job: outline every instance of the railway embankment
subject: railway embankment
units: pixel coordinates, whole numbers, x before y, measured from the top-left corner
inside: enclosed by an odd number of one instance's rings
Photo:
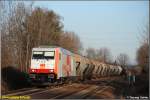
[[[127,78],[121,78],[118,80],[113,80],[109,85],[113,87],[114,89],[113,93],[116,98],[120,98],[129,99],[137,98],[142,99],[142,98],[146,99],[145,98],[147,99],[149,95],[149,82],[148,78],[146,74],[139,74],[141,75],[137,75],[136,78],[135,83],[130,83],[129,85],[129,82]]]
[[[1,87],[3,88],[1,89],[2,93],[3,93],[18,89],[29,87],[31,87],[31,83],[30,85],[29,78],[27,77],[29,77],[27,73],[23,72],[22,72],[18,69],[16,69],[16,68],[12,66],[10,66],[2,68],[1,72],[2,82]]]

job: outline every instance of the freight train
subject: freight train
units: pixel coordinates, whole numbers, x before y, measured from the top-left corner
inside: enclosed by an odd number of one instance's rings
[[[121,66],[118,66],[107,64],[93,60],[81,55],[73,53],[65,49],[60,47],[50,46],[40,46],[32,49],[31,64],[29,71],[31,81],[34,82],[51,82],[49,83],[58,82],[62,82],[68,80],[74,81],[81,80],[90,79],[94,77],[99,77],[116,75],[120,75],[122,71],[122,70]]]

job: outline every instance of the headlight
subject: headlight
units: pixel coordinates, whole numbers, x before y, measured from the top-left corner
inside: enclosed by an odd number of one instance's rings
[[[50,69],[50,72],[54,72],[54,70],[52,69]]]
[[[32,72],[35,72],[34,68],[33,70],[32,68]]]

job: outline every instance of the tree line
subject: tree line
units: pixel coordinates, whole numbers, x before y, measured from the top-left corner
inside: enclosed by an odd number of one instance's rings
[[[140,45],[136,53],[137,53],[137,57],[136,58],[139,66],[142,67],[143,71],[143,72],[147,72],[148,74],[149,70],[149,23],[145,23],[147,24],[144,26],[142,31],[140,35],[141,35],[140,38],[141,36],[140,41]]]
[[[92,59],[94,59],[101,62],[110,64],[119,65],[124,66],[122,67],[127,67],[129,64],[129,56],[128,55],[124,53],[120,53],[115,60],[113,60],[112,55],[110,49],[106,47],[104,47],[97,49],[91,48],[87,48],[86,51],[86,56]]]
[[[9,65],[14,66],[22,71],[27,71],[30,64],[31,54],[32,48],[35,47],[42,45],[51,45],[60,46],[69,50],[76,53],[80,53],[81,48],[82,50],[82,45],[78,36],[78,35],[71,31],[64,31],[63,28],[63,24],[61,21],[62,17],[57,14],[54,11],[43,8],[41,8],[37,7],[33,9],[33,5],[32,4],[27,6],[22,2],[17,3],[8,1],[1,1],[1,8],[0,12],[2,16],[1,17],[1,26],[0,30],[1,34],[1,43],[2,59],[1,63],[2,67],[9,66]]]

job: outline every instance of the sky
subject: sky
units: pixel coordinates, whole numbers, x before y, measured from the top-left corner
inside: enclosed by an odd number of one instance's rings
[[[111,52],[114,59],[121,53],[125,53],[125,54],[129,55],[131,65],[136,63],[136,52],[139,46],[140,46],[140,42],[139,38],[141,33],[144,26],[149,20],[149,2],[147,1],[35,1],[34,3],[34,7],[39,7],[46,8],[53,11],[62,17],[61,21],[64,25],[64,30],[67,31],[72,31],[76,33],[80,38],[81,41],[84,48],[85,49],[89,47],[91,47],[97,49],[104,47],[105,47],[109,48]]]

